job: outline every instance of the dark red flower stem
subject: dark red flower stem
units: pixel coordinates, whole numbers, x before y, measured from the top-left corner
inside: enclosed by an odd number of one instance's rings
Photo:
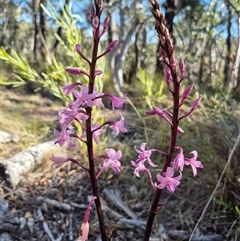
[[[171,128],[171,135],[169,145],[168,153],[166,157],[162,171],[162,173],[165,172],[170,165],[173,159],[174,149],[176,145],[177,135],[178,119],[178,115],[179,95],[179,90],[178,92],[179,85],[177,82],[177,77],[175,77],[173,72],[171,71],[173,75],[173,86],[174,84],[173,99],[174,102],[173,107],[173,115],[172,122],[173,126]],[[149,214],[146,227],[143,241],[148,241],[150,237],[151,232],[153,223],[155,216],[159,209],[158,205],[161,195],[162,189],[156,189],[152,202],[151,208]]]
[[[162,173],[165,172],[170,165],[173,159],[174,149],[176,145],[177,135],[178,122],[179,98],[179,94],[180,84],[177,77],[176,68],[174,64],[171,64],[173,58],[174,60],[174,51],[169,34],[164,24],[164,17],[161,13],[157,1],[150,1],[152,5],[151,11],[155,18],[156,22],[156,30],[160,39],[162,40],[162,48],[165,53],[168,60],[170,64],[168,66],[171,72],[172,77],[173,89],[172,93],[173,99],[173,114],[172,119],[171,134],[168,151],[164,164],[162,171]],[[156,189],[152,202],[148,218],[144,235],[143,241],[149,241],[153,224],[154,219],[160,207],[158,206],[162,191],[162,189]]]
[[[98,183],[96,175],[94,158],[93,143],[92,132],[91,128],[92,124],[92,108],[87,106],[86,111],[86,112],[89,117],[86,121],[86,130],[87,148],[89,164],[89,171],[92,189],[93,195],[97,197],[95,200],[95,204],[98,217],[101,235],[102,241],[107,241],[106,229],[105,226],[104,219],[99,193]],[[92,58],[90,64],[90,75],[88,89],[89,87],[89,94],[92,94],[94,89],[95,73],[96,68],[97,56],[99,44],[99,24],[98,26],[95,30],[95,33],[93,37],[94,41],[93,43]],[[95,16],[98,16],[100,23],[101,10],[101,6],[98,5],[101,4],[101,1],[95,1],[95,8],[96,12]]]

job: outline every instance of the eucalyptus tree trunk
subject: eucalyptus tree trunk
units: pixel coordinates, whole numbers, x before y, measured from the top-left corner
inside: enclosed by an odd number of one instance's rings
[[[132,27],[128,33],[123,43],[122,44],[120,51],[115,57],[114,79],[115,83],[115,87],[118,93],[121,95],[124,93],[122,93],[123,81],[123,65],[126,58],[126,55],[131,43],[131,39],[134,34],[138,31],[140,25],[139,24],[138,20],[132,24]]]
[[[235,86],[238,91],[240,96],[240,9],[238,12],[238,47],[235,61],[233,71],[233,77],[235,78],[236,82]]]
[[[114,87],[119,95],[124,95],[122,90],[123,86],[123,66],[126,56],[128,50],[132,43],[131,40],[138,30],[140,26],[140,21],[139,23],[138,16],[139,4],[141,4],[141,0],[134,0],[131,6],[131,12],[135,14],[132,18],[130,23],[126,24],[126,17],[125,0],[120,0],[119,5],[120,20],[119,35],[116,37],[119,41],[119,43],[115,49],[109,56],[110,60],[110,66],[112,71]],[[108,32],[108,40],[114,40],[116,34],[114,33],[116,29],[114,19],[110,17]],[[110,0],[106,0],[107,4],[111,5]]]
[[[132,71],[131,69],[131,73],[130,77],[132,78],[136,78],[137,77],[137,73],[140,68],[144,68],[145,67],[144,50],[146,47],[147,35],[146,28],[144,24],[141,24],[140,27],[135,36],[134,48],[135,56],[135,61],[133,67]]]
[[[229,85],[231,82],[230,63],[231,65],[231,24],[232,26],[231,21],[232,16],[231,9],[229,4],[229,0],[227,2],[226,0],[227,11],[228,9],[227,26],[227,33],[226,44],[227,48],[225,60],[224,74],[224,78],[223,82],[224,86],[229,86]]]
[[[55,53],[56,50],[59,43],[59,40],[56,38],[55,38],[52,44],[51,50],[50,51],[51,53]],[[57,31],[57,35],[60,37],[62,37],[62,28],[63,27],[59,26]],[[69,5],[70,1],[71,0],[65,0],[64,9],[65,7],[65,6]],[[60,15],[62,16],[63,15],[63,11],[60,11]]]
[[[32,11],[33,27],[33,44],[32,42],[33,58],[35,62],[37,60],[38,42],[38,36],[39,32],[38,27],[39,29],[38,22],[38,12],[39,8],[40,0],[33,0],[32,3]]]
[[[166,25],[168,29],[170,34],[171,34],[171,37],[173,37],[173,22],[174,18],[177,14],[177,12],[178,0],[166,0],[164,5],[166,10],[165,18],[166,20]]]
[[[7,44],[7,41],[5,41],[6,38],[6,40],[8,39],[9,35],[8,29],[8,25],[10,17],[10,13],[12,9],[11,6],[12,2],[10,0],[7,5],[7,7],[5,15],[5,21],[3,23],[2,30],[2,34],[1,45],[4,46]]]
[[[41,39],[41,53],[43,57],[44,52],[48,51],[46,49],[46,22],[46,21],[43,9],[40,6],[40,26],[38,27],[40,27],[39,31],[40,29]],[[40,0],[41,4],[43,4],[44,6],[45,0]]]

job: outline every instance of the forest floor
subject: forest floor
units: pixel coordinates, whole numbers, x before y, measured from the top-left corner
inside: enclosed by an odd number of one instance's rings
[[[21,225],[14,230],[1,230],[0,224],[0,232],[10,232],[11,240],[38,241],[72,241],[77,239],[87,205],[92,194],[88,175],[80,168],[70,163],[52,167],[49,158],[45,158],[41,166],[36,167],[32,172],[27,174],[23,181],[14,189],[4,180],[0,178],[0,194],[9,206],[9,213],[20,220]],[[220,177],[234,143],[229,140],[227,133],[236,138],[239,128],[240,114],[235,114],[229,122],[217,119],[213,126],[206,125],[204,130],[200,132],[201,138],[196,137],[196,132],[192,129],[192,136],[187,136],[189,142],[197,143],[197,147],[202,149],[201,153],[207,152],[202,158],[205,168],[199,172],[198,176],[193,178],[191,174],[185,176],[183,182],[172,195],[164,191],[159,204],[160,210],[155,220],[151,240],[155,241],[168,240],[188,240],[200,216]],[[143,174],[140,179],[133,176],[133,169],[128,163],[133,158],[131,153],[127,153],[125,158],[122,162],[122,173],[117,175],[109,171],[105,173],[99,182],[99,186],[109,241],[135,241],[142,240],[145,224],[153,194],[148,183],[147,177]],[[19,136],[20,140],[15,143],[1,143],[0,152],[1,160],[6,159],[27,148],[53,139],[52,134],[60,105],[39,95],[31,95],[3,89],[1,100],[0,121],[1,129],[12,134]],[[224,176],[217,191],[197,229],[192,240],[219,240],[240,241],[240,147],[240,145],[234,159]],[[143,137],[140,133],[139,121],[135,120],[129,124],[131,130],[126,138],[122,135],[112,144],[126,149],[142,142]],[[91,212],[89,241],[99,240],[100,232],[94,207]],[[85,158],[81,150],[76,150],[72,155]],[[126,110],[126,122],[132,119],[132,114]],[[203,159],[208,159],[205,164]],[[202,143],[198,140],[204,140]],[[226,125],[222,125],[223,121]]]

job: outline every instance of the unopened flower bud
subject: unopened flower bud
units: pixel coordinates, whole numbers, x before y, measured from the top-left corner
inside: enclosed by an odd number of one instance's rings
[[[97,15],[94,19],[93,24],[93,28],[96,29],[99,27],[99,18]]]
[[[193,102],[190,109],[190,112],[194,111],[198,106],[200,103],[202,99],[202,97],[200,97],[195,100]]]
[[[99,38],[106,32],[109,22],[109,18],[110,20],[109,16],[107,16],[104,21],[103,25],[103,29],[102,30],[99,34]]]
[[[115,40],[110,43],[105,51],[96,58],[101,58],[102,57],[111,51],[112,51],[113,48],[117,45],[119,41],[117,40]]]
[[[95,77],[97,75],[101,75],[103,72],[100,70],[95,70]]]
[[[186,88],[183,93],[182,96],[182,98],[180,102],[179,106],[183,104],[189,95],[193,87],[193,83],[192,85],[190,85],[187,87]]]
[[[76,44],[75,48],[77,53],[83,58],[81,59],[83,59],[89,63],[90,65],[90,61],[87,59],[86,55],[85,57],[81,50],[81,45],[80,44]]]
[[[85,213],[84,220],[84,221],[81,227],[81,233],[77,241],[86,241],[88,239],[89,229],[89,219],[91,208],[95,199],[98,197],[94,196],[91,199],[89,204]]]
[[[110,16],[107,16],[104,21],[103,26],[104,30],[105,29],[108,27],[110,18],[108,17]]]
[[[65,71],[71,74],[76,75],[83,74],[89,77],[89,74],[87,72],[76,67],[69,67],[65,69]]]
[[[177,129],[177,133],[181,134],[184,133],[184,130],[180,127],[178,125]]]
[[[179,62],[179,69],[181,73],[182,77],[181,75],[182,79],[184,77],[185,67],[184,60],[182,57]]]
[[[107,49],[109,52],[117,45],[119,41],[117,40],[112,41],[108,46]]]
[[[200,103],[202,99],[202,97],[198,97],[200,98],[195,99],[193,102],[189,111],[179,118],[179,121],[183,119],[184,118],[185,118],[191,114],[198,106]]]
[[[75,48],[77,53],[80,54],[81,52],[81,45],[80,44],[76,44]]]
[[[172,81],[172,76],[169,68],[166,66],[164,70],[165,80],[166,83],[168,88],[170,88],[170,84]]]
[[[176,67],[176,63],[174,54],[172,52],[172,54],[170,58],[170,64],[173,69],[177,68]]]
[[[90,9],[90,16],[89,14],[90,23],[92,23],[93,18],[95,14],[95,10],[93,6],[91,6]]]

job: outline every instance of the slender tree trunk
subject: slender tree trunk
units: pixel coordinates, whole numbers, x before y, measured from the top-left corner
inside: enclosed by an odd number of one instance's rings
[[[125,0],[120,0],[120,6],[119,11],[120,23],[119,40],[120,44],[122,44],[124,40],[125,32],[125,13],[124,15],[125,9]]]
[[[107,30],[107,34],[108,44],[112,42],[114,39],[113,35],[115,23],[114,24],[114,20],[112,16],[111,1],[112,0],[106,0],[107,8],[106,7],[107,11],[107,16],[109,16],[109,24]],[[114,63],[115,55],[115,51],[109,51],[111,52],[107,55],[109,59],[109,65],[111,73],[112,75],[113,73]]]
[[[234,89],[233,89],[235,93],[233,94],[238,98],[236,99],[240,99],[240,9],[234,5],[231,1],[228,0],[228,4],[233,8],[236,13],[238,17],[238,47],[236,56],[233,68],[232,74],[233,82]]]
[[[59,43],[58,39],[56,38],[55,38],[52,44],[51,50],[50,51],[51,53],[55,53],[57,47]],[[62,35],[62,29],[59,25],[57,32],[57,34],[60,38]],[[65,0],[65,3],[63,8],[65,8],[68,4],[69,6],[70,0]],[[60,14],[61,18],[63,16],[63,12],[61,9]]]
[[[136,77],[138,71],[141,67],[142,63],[142,59],[143,51],[142,51],[144,47],[143,46],[144,39],[141,39],[141,36],[143,36],[145,27],[142,23],[141,25],[135,36],[134,47],[135,51],[135,60],[133,65],[133,69],[130,71],[131,73],[129,77],[132,78]]]
[[[126,55],[131,43],[131,39],[134,34],[138,31],[140,25],[139,24],[137,19],[135,23],[133,23],[132,27],[128,33],[124,41],[119,54],[118,53],[115,59],[114,80],[115,80],[114,84],[118,94],[122,95],[123,79],[123,64],[126,58]]]
[[[43,40],[46,44],[46,21],[43,9],[40,6],[40,32],[42,41],[41,42],[41,51],[42,57],[44,53],[46,53],[47,50],[45,48],[45,43],[44,45]],[[45,0],[40,0],[41,4],[44,4],[45,2]]]
[[[12,3],[10,0],[7,5],[6,15],[5,16],[5,20],[3,24],[2,30],[2,34],[1,45],[4,46],[7,44],[7,40],[6,42],[5,39],[8,39],[8,24],[10,17],[11,9],[12,9],[11,7]]]
[[[145,56],[146,51],[145,51],[147,47],[147,31],[145,25],[143,28],[142,34],[143,38],[142,43],[142,49]],[[144,56],[141,60],[141,68],[145,68],[146,66],[145,58]]]
[[[117,92],[119,95],[123,95],[122,89],[123,85],[123,64],[125,60],[127,52],[131,44],[131,40],[132,38],[138,30],[140,25],[137,14],[138,14],[137,4],[142,1],[138,0],[134,0],[131,6],[132,8],[132,12],[135,13],[130,24],[131,27],[126,34],[125,28],[124,30],[122,26],[126,25],[124,16],[121,16],[121,17],[120,21],[124,21],[120,24],[120,31],[122,34],[118,37],[119,41],[119,43],[115,49],[109,54],[111,68],[113,76],[113,81],[114,87]],[[110,19],[108,31],[108,37],[109,41],[114,39],[114,26],[115,24],[112,17]],[[124,0],[120,2],[122,3],[121,8],[124,6],[125,0]],[[120,12],[125,15],[125,12],[123,8]],[[106,3],[109,4],[110,0],[106,0]],[[125,34],[123,37],[123,33]]]
[[[33,26],[33,57],[35,62],[37,60],[38,44],[38,32],[39,34],[38,25],[38,12],[39,8],[40,0],[33,0],[32,3],[32,10]]]
[[[201,58],[199,71],[198,76],[198,80],[200,86],[202,84],[203,72],[203,61],[204,55],[202,55]]]
[[[191,61],[190,60],[188,61],[189,65],[188,71],[187,72],[191,73],[191,77],[187,78],[188,80],[188,84],[192,84],[194,81],[195,87],[195,88],[199,88],[203,82],[203,72],[204,62],[205,50],[209,48],[206,46],[208,46],[210,42],[210,38],[207,38],[207,36],[203,38],[202,41],[201,47],[198,48],[198,50]],[[198,63],[197,65],[199,59],[201,59],[200,66],[201,67],[198,67]],[[189,51],[191,51],[192,47],[191,49],[189,45]],[[194,44],[190,45],[193,47]],[[198,74],[197,72],[198,69]]]
[[[229,3],[229,1],[226,1],[226,4],[228,12],[227,32],[227,36],[226,41],[227,50],[225,60],[224,74],[224,78],[223,82],[224,86],[228,86],[230,84],[231,80],[230,66],[231,60],[231,19],[232,15]]]
[[[174,18],[177,13],[177,10],[178,0],[166,0],[165,3],[166,15],[165,13],[166,25],[167,29],[168,27],[169,32],[171,35],[172,38],[173,36],[173,22]]]
[[[106,3],[108,7],[107,8],[107,16],[109,16],[109,24],[107,30],[108,43],[111,43],[113,40],[113,22],[112,13],[110,9],[110,0],[106,0]],[[112,52],[111,50],[110,54]]]
[[[240,93],[240,11],[238,11],[238,48],[235,61],[233,71],[233,77],[235,78],[236,82],[235,86],[239,93]]]
[[[162,75],[163,75],[163,68],[162,64],[160,60],[160,55],[159,51],[161,44],[160,40],[159,38],[158,42],[156,54],[156,62],[155,66],[156,66],[155,72],[155,76]]]
[[[236,89],[238,90],[239,94],[240,97],[240,63],[238,66],[238,71],[237,78]],[[239,54],[240,56],[240,53]]]

